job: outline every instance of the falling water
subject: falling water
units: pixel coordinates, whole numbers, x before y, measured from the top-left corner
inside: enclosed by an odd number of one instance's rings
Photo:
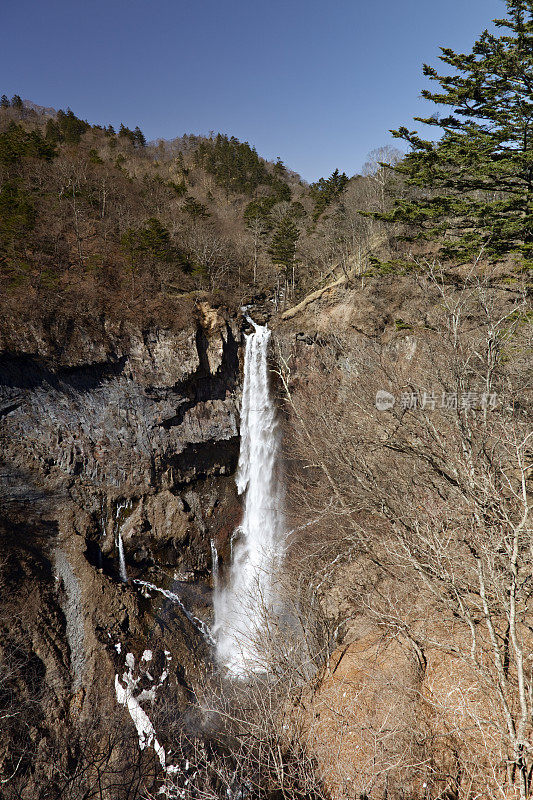
[[[120,579],[124,582],[128,581],[123,542],[121,532],[121,526],[122,522],[121,517],[122,511],[131,509],[132,505],[131,499],[130,499],[117,503],[115,516],[116,524],[116,545],[118,550],[119,562],[119,571]]]
[[[246,337],[244,379],[241,415],[241,444],[236,482],[239,494],[246,492],[242,525],[235,531],[231,565],[225,586],[219,586],[215,591],[215,632],[218,659],[234,676],[241,677],[261,667],[261,653],[258,647],[265,615],[272,607],[274,599],[273,584],[277,565],[283,549],[283,525],[282,492],[278,474],[280,455],[280,435],[275,406],[270,391],[267,361],[267,352],[270,335],[268,328],[257,325],[250,320],[255,330]]]
[[[123,582],[127,582],[128,578],[125,560],[123,543],[122,536],[119,530],[117,538],[117,543],[119,559],[119,573],[120,577]]]
[[[164,589],[148,582],[136,579],[134,583],[149,590],[159,592],[165,597],[178,605],[188,619],[202,634],[209,645],[214,646],[215,642],[211,629],[205,622],[194,615],[188,610],[180,597],[177,593]]]
[[[216,544],[214,539],[212,537],[211,542],[212,571],[213,581],[213,586],[216,593],[218,586],[218,573],[219,561],[217,549]]]

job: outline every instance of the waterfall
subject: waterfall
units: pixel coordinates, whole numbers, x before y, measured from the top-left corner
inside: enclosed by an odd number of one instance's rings
[[[167,590],[145,581],[135,579],[133,582],[137,585],[141,586],[149,590],[159,592],[165,597],[178,605],[185,615],[188,620],[193,624],[196,629],[200,631],[209,645],[214,646],[215,642],[210,628],[205,622],[194,615],[187,609],[180,597],[177,593]]]
[[[116,535],[115,539],[119,558],[119,574],[120,578],[123,582],[127,582],[128,578],[125,559],[123,541],[121,533],[121,529],[123,521],[121,517],[123,511],[132,509],[132,503],[131,499],[123,501],[118,501],[115,514]]]
[[[241,677],[260,668],[264,661],[261,657],[260,640],[265,615],[272,611],[275,599],[274,584],[276,569],[283,551],[283,497],[278,473],[280,458],[280,434],[275,405],[270,390],[267,360],[267,354],[270,332],[267,327],[257,325],[250,319],[255,331],[246,337],[243,394],[241,412],[241,443],[236,481],[239,494],[245,493],[243,520],[233,535],[232,562],[224,586],[218,580],[214,597],[215,619],[214,631],[217,644],[217,658],[235,677]]]
[[[123,543],[122,536],[119,530],[117,538],[117,543],[119,559],[119,573],[120,577],[123,582],[127,582],[128,578],[125,560]]]
[[[213,586],[215,593],[218,588],[218,554],[216,545],[215,540],[211,537],[211,548],[212,568]]]

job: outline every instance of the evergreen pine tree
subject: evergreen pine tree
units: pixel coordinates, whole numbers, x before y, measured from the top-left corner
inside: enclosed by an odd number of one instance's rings
[[[183,210],[195,219],[204,219],[210,216],[210,214],[206,206],[201,202],[189,195],[185,199],[183,206]]]
[[[189,174],[189,169],[185,165],[183,154],[180,150],[176,158],[175,165],[177,170],[181,173],[182,177],[182,184],[183,182],[183,178]]]
[[[2,94],[2,95],[0,99],[0,107],[5,109],[10,107],[10,103],[9,99],[6,94]]]
[[[141,233],[140,240],[143,249],[155,259],[162,261],[169,261],[172,259],[173,251],[170,234],[167,228],[156,218],[150,218],[146,223],[144,229]]]
[[[274,165],[273,170],[274,174],[279,178],[284,179],[287,175],[287,170],[283,162],[279,156]]]
[[[61,139],[61,132],[58,123],[53,118],[49,118],[46,123],[45,136],[46,140],[54,144],[58,143]]]
[[[328,179],[320,178],[318,182],[310,185],[310,193],[316,203],[313,212],[313,220],[316,222],[320,216],[325,210],[342,192],[348,183],[349,179],[345,173],[340,173],[337,168]]]
[[[0,165],[13,167],[18,171],[23,158],[35,158],[50,161],[56,154],[54,146],[37,130],[26,131],[21,125],[11,122],[5,131],[0,133]]]
[[[285,274],[286,280],[288,280],[295,263],[296,247],[299,236],[299,231],[291,215],[287,213],[281,220],[272,237],[269,252],[273,264],[280,266]]]
[[[144,135],[139,126],[136,126],[133,133],[134,141],[135,145],[140,148],[144,148],[146,145],[146,139]]]
[[[11,106],[17,110],[19,111],[23,110],[23,102],[20,96],[16,94],[12,97],[11,104]]]
[[[60,132],[60,139],[70,144],[76,144],[80,142],[81,137],[86,131],[90,129],[90,125],[87,122],[77,118],[69,107],[66,112],[59,110],[56,116],[57,125]]]
[[[133,131],[121,123],[118,135],[120,138],[129,140],[132,145],[135,145],[135,135]]]
[[[507,18],[494,21],[501,34],[483,32],[469,54],[456,53],[448,48],[441,48],[440,60],[455,72],[450,75],[439,75],[433,67],[424,64],[423,74],[441,86],[437,91],[424,90],[422,94],[427,100],[450,108],[446,115],[414,119],[441,130],[442,136],[436,141],[426,140],[404,127],[391,132],[411,145],[411,150],[395,170],[406,177],[408,184],[419,188],[415,199],[397,200],[391,213],[378,216],[382,219],[414,225],[418,232],[407,239],[424,238],[436,240],[441,244],[440,255],[444,258],[464,261],[482,252],[487,256],[499,258],[509,253],[518,253],[528,261],[533,255],[533,3],[529,0],[506,0]]]
[[[195,163],[214,176],[218,185],[224,188],[228,197],[230,191],[241,192],[252,196],[258,187],[272,185],[277,195],[285,194],[284,199],[290,199],[290,188],[268,170],[264,161],[260,159],[255,150],[246,142],[242,143],[235,137],[228,137],[219,133],[216,137],[201,141],[196,148],[194,156]]]
[[[99,155],[97,150],[95,148],[91,148],[88,153],[89,161],[92,164],[103,164],[103,160],[102,159]]]
[[[22,247],[27,236],[34,226],[36,217],[35,207],[28,192],[20,185],[20,181],[14,179],[4,181],[0,189],[0,253],[13,253],[18,247]]]

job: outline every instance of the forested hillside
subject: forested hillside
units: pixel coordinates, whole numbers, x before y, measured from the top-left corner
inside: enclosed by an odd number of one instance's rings
[[[174,140],[147,143],[141,130],[90,125],[69,110],[57,112],[4,96],[0,110],[0,167],[1,171],[0,276],[4,306],[17,305],[24,297],[34,313],[80,311],[85,307],[121,315],[163,306],[167,309],[186,308],[194,292],[203,291],[237,302],[265,289],[279,300],[293,298],[324,278],[335,267],[364,270],[371,249],[383,243],[381,224],[359,214],[360,210],[386,212],[391,171],[377,162],[398,160],[396,152],[376,151],[366,168],[366,176],[349,179],[338,171],[309,187],[280,162],[266,163],[250,145],[221,134],[209,138],[187,135]]]

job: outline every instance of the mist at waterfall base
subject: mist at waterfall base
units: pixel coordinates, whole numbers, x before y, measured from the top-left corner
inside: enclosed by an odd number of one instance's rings
[[[230,567],[223,586],[218,579],[214,597],[216,654],[219,662],[233,676],[242,678],[265,667],[265,661],[260,642],[265,619],[273,612],[276,605],[275,582],[284,547],[283,489],[279,476],[281,449],[281,434],[270,386],[267,358],[271,330],[250,321],[255,330],[246,337],[243,393],[241,411],[241,443],[236,481],[239,494],[245,493],[243,521],[233,535],[232,558]]]

